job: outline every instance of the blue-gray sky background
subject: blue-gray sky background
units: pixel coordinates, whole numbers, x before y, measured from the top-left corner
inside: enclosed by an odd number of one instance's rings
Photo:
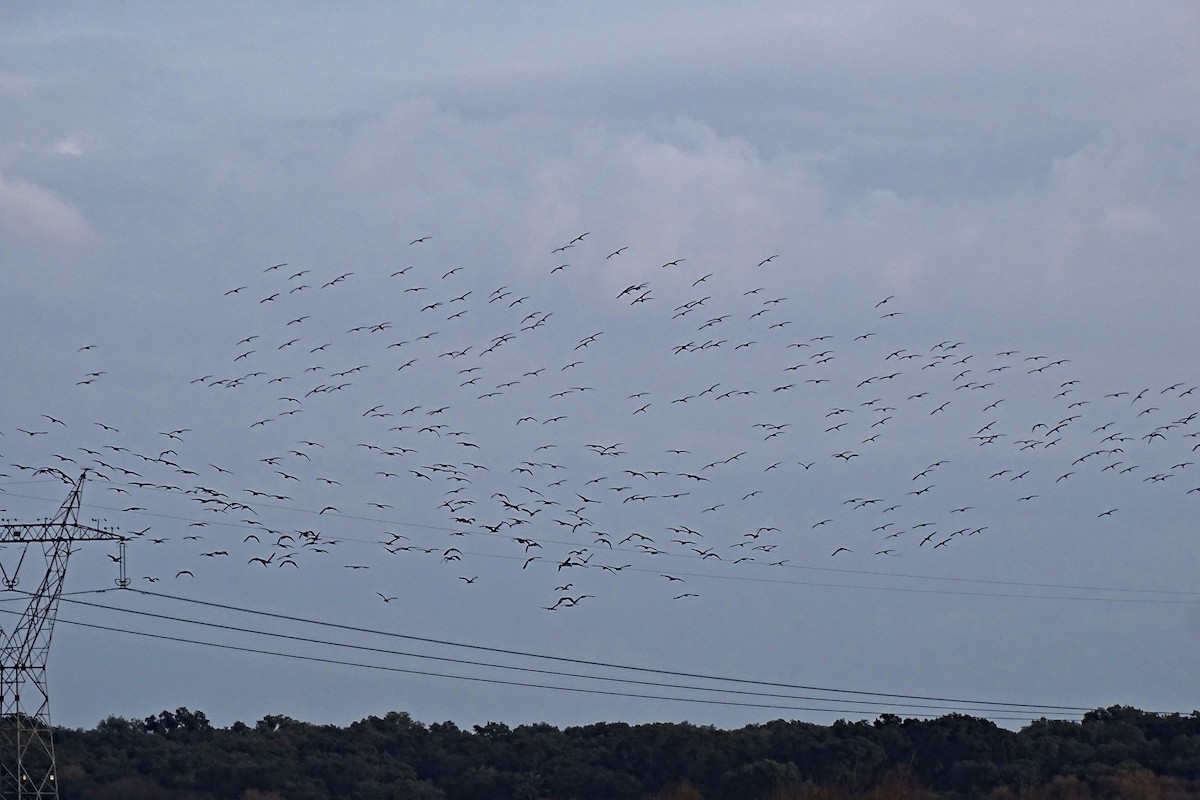
[[[178,492],[139,490],[114,473],[87,483],[85,516],[146,534],[128,548],[135,588],[465,643],[680,671],[876,692],[1089,707],[1118,703],[1191,712],[1200,635],[1195,573],[1200,467],[1188,465],[1200,402],[1195,354],[1200,335],[1199,11],[1191,4],[754,3],[744,4],[481,3],[233,4],[8,4],[0,13],[0,489],[5,518],[50,514],[66,487],[11,465],[77,468],[108,444],[153,456],[173,444],[190,477],[146,461],[145,480],[285,494],[289,501],[255,500],[265,525],[344,541],[296,571],[254,566],[245,515],[229,511],[189,542],[189,523],[214,519]],[[738,725],[783,716],[825,721],[903,708],[774,700],[831,712],[749,708],[577,694],[297,662],[75,627],[68,619],[278,650],[288,644],[64,603],[50,664],[54,721],[73,726],[189,705],[223,724],[273,713],[338,724],[399,708],[424,721],[578,724],[602,719]],[[327,638],[334,633],[111,592],[81,600]],[[451,518],[500,521],[495,491],[535,502],[525,484],[552,498],[537,523],[494,534]],[[579,531],[552,524],[575,496],[641,479],[657,498],[625,504],[608,492]],[[439,506],[452,486],[408,474],[408,469],[478,462],[461,515]],[[85,545],[73,559],[67,592],[112,585],[106,545]],[[518,674],[294,645],[295,651],[411,668],[534,681]],[[304,413],[283,419],[280,396],[321,384],[309,362],[330,373],[367,364],[343,391],[302,398]],[[437,406],[477,450],[432,433],[386,431],[415,405],[422,424]],[[905,536],[885,541],[887,517],[842,501],[877,497],[896,503]],[[648,534],[664,554],[598,545],[595,531]],[[1078,411],[1057,448],[1013,443]],[[835,361],[784,372],[814,352],[787,345],[827,335]],[[971,530],[931,554],[918,521],[951,535],[959,508]],[[721,564],[670,540],[679,524],[698,530]],[[787,566],[729,562],[769,539]],[[1072,464],[1116,429],[1133,437],[1122,449]],[[944,458],[929,496],[909,496],[915,473]],[[595,597],[548,613],[562,582]],[[389,529],[437,553],[384,552]],[[671,403],[715,385],[759,394]],[[914,355],[897,379],[858,384],[891,369],[896,349]],[[884,428],[870,428],[873,398],[900,409]],[[537,539],[546,560],[528,566],[513,536]],[[747,450],[703,483],[679,476]],[[555,569],[573,546],[593,553],[588,566]],[[991,421],[1007,436],[986,447],[969,438]],[[357,444],[415,447],[418,453],[386,458]],[[964,354],[975,373],[953,381],[949,363]],[[586,444],[621,444],[625,455],[606,460]],[[484,379],[462,388],[457,370],[477,364]],[[539,330],[520,331],[525,313],[551,314]],[[1019,493],[997,470],[1031,471]],[[544,366],[494,399],[476,396]],[[260,460],[320,441],[279,466]],[[757,422],[791,424],[768,442]],[[829,433],[834,408],[856,424]],[[344,641],[399,647],[343,630]],[[263,371],[229,389],[208,383]],[[504,333],[515,337],[486,357],[480,352]],[[440,561],[449,546],[465,551],[463,563]],[[997,387],[956,390],[992,374]],[[182,444],[159,433],[189,427]],[[621,472],[666,469],[652,480]]]

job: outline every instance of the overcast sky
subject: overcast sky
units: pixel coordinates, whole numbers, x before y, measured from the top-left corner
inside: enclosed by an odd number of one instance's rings
[[[816,721],[963,710],[1007,723],[1112,704],[1190,713],[1200,638],[1195,536],[1200,513],[1200,388],[1194,354],[1200,337],[1198,15],[1195,5],[878,3],[459,4],[319,4],[7,4],[0,16],[0,510],[11,520],[51,515],[70,488],[40,467],[89,472],[82,514],[131,536],[126,567],[135,592],[87,593],[114,585],[114,546],[86,542],[72,558],[49,667],[54,722],[76,726],[188,705],[223,725],[275,713],[335,724],[401,709],[426,722],[690,721],[731,727],[781,717]],[[371,668],[231,650],[230,646],[375,666]],[[0,559],[11,572],[23,551],[8,544]],[[17,589],[37,584],[31,555]]]

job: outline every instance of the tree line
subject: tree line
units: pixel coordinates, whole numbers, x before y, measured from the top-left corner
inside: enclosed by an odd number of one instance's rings
[[[214,727],[202,712],[181,708],[138,720],[110,716],[91,730],[58,728],[55,733],[61,800],[545,800],[927,800],[1089,800],[1094,797],[1139,800],[1200,798],[1200,713],[1163,715],[1116,706],[1089,712],[1079,721],[1040,719],[1014,732],[981,718],[955,714],[925,721],[884,714],[873,721],[839,721],[829,726],[780,720],[728,730],[682,723],[643,724],[603,723],[560,729],[544,723],[511,727],[495,722],[465,730],[450,722],[423,725],[402,711],[369,717],[344,727],[307,723],[272,714],[251,725],[237,722],[226,728]]]

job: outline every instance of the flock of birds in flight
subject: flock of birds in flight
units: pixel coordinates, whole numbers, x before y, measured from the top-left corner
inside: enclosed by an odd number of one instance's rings
[[[1071,359],[1012,348],[984,350],[954,339],[918,340],[921,329],[895,295],[867,298],[824,330],[786,294],[787,259],[772,253],[731,271],[694,269],[688,257],[637,265],[629,246],[597,248],[586,231],[553,248],[543,273],[488,286],[483,269],[439,264],[432,236],[411,240],[406,265],[319,275],[317,269],[274,264],[217,293],[221,317],[245,324],[183,388],[199,416],[147,431],[148,410],[134,410],[128,419],[92,419],[85,394],[60,403],[66,410],[0,419],[1,482],[88,474],[124,521],[169,501],[178,519],[127,534],[150,547],[174,543],[177,570],[139,580],[199,580],[214,562],[239,560],[247,569],[302,570],[317,560],[369,577],[388,558],[438,562],[464,590],[489,581],[479,549],[511,559],[512,568],[542,580],[547,611],[567,611],[603,595],[619,572],[649,574],[668,601],[701,598],[703,579],[672,567],[682,556],[721,572],[890,559],[931,559],[1037,515],[1042,504],[1070,497],[1072,525],[1119,524],[1123,506],[1115,498],[1161,504],[1168,497],[1200,497],[1200,472],[1192,462],[1200,446],[1200,389],[1189,383],[1093,390],[1072,375]],[[116,376],[99,367],[108,344],[80,346],[72,391],[86,394]],[[362,591],[386,604],[400,599],[394,587],[365,580]],[[553,300],[577,292],[570,308]]]

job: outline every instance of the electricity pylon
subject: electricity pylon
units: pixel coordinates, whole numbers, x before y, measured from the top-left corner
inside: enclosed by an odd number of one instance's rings
[[[86,473],[82,473],[55,516],[30,523],[0,523],[0,544],[4,544],[5,556],[16,553],[6,545],[19,545],[19,557],[11,571],[0,562],[0,576],[5,594],[17,591],[20,570],[32,545],[39,544],[45,561],[45,573],[34,592],[19,592],[28,598],[28,604],[11,631],[0,626],[0,800],[59,798],[49,708],[49,691],[46,678],[46,662],[69,557],[76,541],[117,541],[121,574],[117,585],[126,585],[124,554],[125,538],[110,530],[78,524],[80,497]]]

